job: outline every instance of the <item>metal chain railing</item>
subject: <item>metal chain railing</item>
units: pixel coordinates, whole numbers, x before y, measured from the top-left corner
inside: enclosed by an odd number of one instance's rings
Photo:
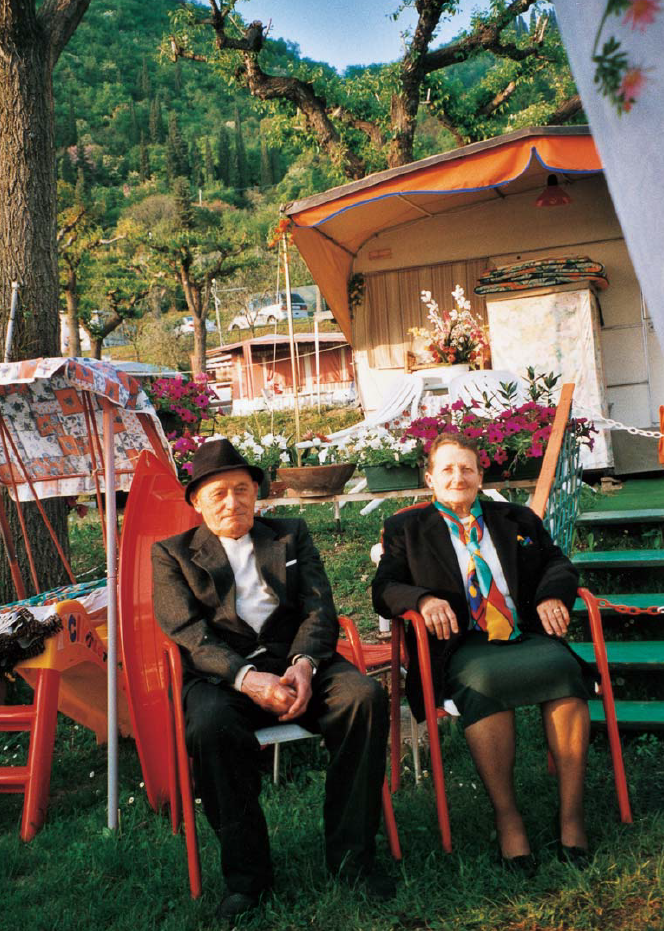
[[[626,425],[614,419],[605,416],[575,403],[574,402],[573,411],[574,416],[581,414],[592,419],[596,425],[602,429],[610,429],[623,430],[632,435],[635,435],[659,439],[664,438],[664,433],[654,430],[648,430]]]
[[[639,607],[612,603],[607,598],[597,597],[597,602],[600,609],[604,609],[608,608],[614,610],[618,613],[632,615],[637,615],[641,614],[654,615],[664,614],[664,605],[659,606]]]

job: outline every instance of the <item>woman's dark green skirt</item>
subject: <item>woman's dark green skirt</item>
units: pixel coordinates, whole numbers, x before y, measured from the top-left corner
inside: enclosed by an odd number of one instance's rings
[[[460,713],[464,728],[490,715],[525,705],[532,705],[568,697],[576,697],[587,701],[591,697],[593,683],[567,647],[556,639],[538,633],[523,633],[520,639],[512,641],[489,641],[483,631],[470,631],[463,642],[450,658],[447,674],[448,692]]]

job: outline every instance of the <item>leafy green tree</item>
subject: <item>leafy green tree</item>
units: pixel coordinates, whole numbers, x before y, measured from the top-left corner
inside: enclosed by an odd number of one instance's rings
[[[78,205],[84,206],[88,205],[90,192],[88,183],[86,173],[82,165],[79,164],[76,175],[75,200]]]
[[[273,168],[270,150],[265,139],[261,137],[260,162],[260,178],[261,188],[264,189],[271,187],[274,183]]]
[[[234,177],[235,187],[244,192],[250,185],[249,169],[243,135],[241,119],[239,109],[236,104],[235,110],[234,125],[234,149],[233,154],[234,168],[233,173]]]
[[[129,106],[130,128],[130,140],[134,145],[138,141],[141,133],[139,126],[135,103],[133,99],[130,99]]]
[[[142,64],[140,83],[140,91],[143,99],[149,99],[152,94],[152,84],[147,59],[144,58]]]
[[[197,188],[203,188],[203,169],[200,149],[195,139],[191,139],[189,150],[190,177],[193,185]]]
[[[76,172],[68,149],[65,149],[62,154],[60,161],[60,175],[63,181],[72,185],[76,183]]]
[[[81,276],[84,275],[96,251],[117,242],[120,237],[104,238],[103,232],[98,222],[97,210],[88,204],[81,203],[69,184],[60,183],[59,193],[63,206],[58,215],[58,225],[57,238],[59,257],[59,267],[61,291],[64,298],[68,338],[69,356],[81,356],[79,325],[82,321],[80,309]]]
[[[219,127],[217,139],[217,177],[223,182],[226,187],[230,187],[231,177],[231,167],[230,148],[228,134],[226,128],[223,124]]]
[[[204,143],[204,165],[205,181],[207,185],[211,186],[214,182],[216,174],[216,168],[214,162],[211,144],[209,139],[206,135]]]
[[[139,162],[139,174],[142,182],[144,182],[150,179],[151,172],[148,147],[146,143],[144,132],[141,130],[140,137]]]
[[[90,337],[93,358],[101,359],[104,339],[127,321],[133,321],[142,316],[147,306],[145,300],[149,291],[149,284],[140,265],[134,261],[134,244],[121,240],[113,249],[97,250],[86,268],[86,284],[85,297],[81,304],[79,315],[81,325]]]
[[[166,164],[169,183],[171,187],[177,177],[189,177],[190,169],[186,144],[183,139],[179,126],[176,113],[171,111],[168,118],[168,135],[166,143]]]
[[[212,280],[221,281],[252,261],[245,239],[238,229],[237,217],[231,222],[223,213],[199,207],[194,210],[191,227],[184,226],[174,198],[148,198],[126,220],[133,225],[134,234],[141,237],[140,259],[145,263],[146,272],[156,281],[163,281],[165,276],[181,288],[188,311],[194,322],[194,351],[192,357],[193,371],[198,374],[205,371],[206,330],[205,323],[210,310]],[[150,219],[150,227],[145,225],[146,218]]]
[[[160,100],[156,98],[150,102],[149,127],[150,139],[153,144],[161,144],[164,140],[164,130]]]
[[[182,177],[175,178],[173,186],[173,194],[175,209],[176,226],[184,230],[191,230],[194,224],[193,222],[194,218],[191,197],[190,185],[186,178]]]
[[[359,178],[375,168],[400,166],[413,160],[422,101],[448,138],[448,146],[477,140],[504,132],[514,114],[516,89],[531,84],[534,72],[546,67],[556,72],[539,106],[540,122],[556,122],[573,117],[580,109],[557,30],[548,30],[548,5],[536,0],[493,0],[487,12],[474,12],[471,28],[447,45],[434,47],[439,23],[459,12],[459,0],[403,0],[394,18],[405,7],[416,7],[418,18],[400,63],[361,70],[351,69],[344,80],[328,67],[304,61],[284,72],[279,57],[283,49],[269,40],[260,21],[244,25],[235,10],[235,0],[219,5],[217,0],[209,0],[213,15],[206,16],[194,5],[171,14],[172,29],[165,46],[173,57],[212,62],[225,78],[268,104],[284,127],[296,107],[311,146],[320,147],[348,178]],[[489,64],[479,85],[466,86],[461,68],[484,54]],[[532,26],[528,35],[517,35],[516,20],[530,9]]]

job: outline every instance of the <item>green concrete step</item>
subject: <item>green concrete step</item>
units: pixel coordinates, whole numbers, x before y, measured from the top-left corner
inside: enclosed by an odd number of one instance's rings
[[[639,702],[635,701],[616,701],[615,705],[619,728],[636,730],[647,729],[664,729],[664,701]],[[606,724],[602,700],[591,700],[589,704],[591,722],[595,724]]]
[[[614,593],[609,595],[597,595],[598,598],[604,598],[616,604],[639,608],[643,609],[654,606],[664,606],[664,593],[652,592],[647,593],[627,594]],[[577,598],[574,603],[573,610],[573,614],[586,614],[587,610],[585,604],[581,598]],[[607,608],[602,608],[602,615],[617,614],[613,609]],[[662,618],[664,621],[664,614]]]
[[[651,671],[664,667],[664,640],[662,641],[648,641],[606,642],[608,665],[615,669]],[[592,642],[571,642],[570,645],[576,654],[589,663],[594,663],[594,651]]]
[[[599,510],[582,512],[577,518],[577,524],[604,524],[649,523],[664,522],[664,508],[647,508],[645,509],[615,510]]]
[[[593,551],[576,553],[571,560],[577,568],[597,569],[606,568],[651,568],[664,566],[664,549],[635,549],[633,550],[625,550]]]

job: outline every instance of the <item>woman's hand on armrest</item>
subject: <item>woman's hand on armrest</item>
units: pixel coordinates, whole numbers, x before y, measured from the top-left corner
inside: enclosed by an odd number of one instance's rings
[[[570,619],[569,613],[565,605],[560,599],[554,598],[550,598],[542,601],[538,604],[536,609],[539,617],[545,630],[549,635],[560,637],[564,636],[569,625]]]
[[[432,595],[424,595],[419,600],[417,609],[423,616],[428,632],[440,639],[450,639],[452,633],[458,633],[458,624],[456,616],[448,601]]]

